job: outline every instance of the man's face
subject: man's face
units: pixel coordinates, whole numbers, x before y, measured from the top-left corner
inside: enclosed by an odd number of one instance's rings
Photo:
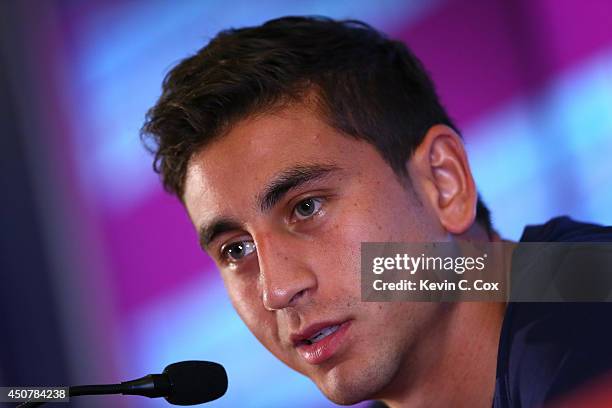
[[[445,232],[415,196],[414,191],[402,184],[373,146],[344,135],[325,124],[312,110],[303,105],[294,105],[278,111],[251,117],[236,124],[229,132],[196,154],[189,162],[184,199],[190,217],[200,232],[202,244],[217,263],[234,306],[241,317],[260,342],[286,364],[311,378],[328,397],[337,403],[351,403],[375,397],[396,387],[398,378],[408,379],[419,370],[418,352],[427,346],[427,335],[441,319],[443,306],[431,303],[368,303],[360,301],[360,242],[408,242],[445,240]]]

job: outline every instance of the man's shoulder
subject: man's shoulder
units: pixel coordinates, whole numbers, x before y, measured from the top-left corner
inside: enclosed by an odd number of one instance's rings
[[[499,407],[522,406],[540,406],[546,401],[553,400],[573,391],[612,369],[612,303],[510,303],[507,308],[501,335],[498,359],[496,392],[494,406]],[[520,242],[612,242],[612,228],[588,223],[577,222],[567,217],[557,217],[544,224],[527,226]]]
[[[520,242],[612,242],[612,226],[604,226],[596,224],[584,222],[580,222],[566,216],[561,216],[552,219],[545,223],[540,225],[530,225],[526,226],[520,239]]]
[[[612,368],[612,303],[509,303],[504,323],[498,359],[497,381],[500,395],[495,397],[513,402],[510,406],[538,406],[547,401],[553,400],[581,387],[589,381],[609,372]]]

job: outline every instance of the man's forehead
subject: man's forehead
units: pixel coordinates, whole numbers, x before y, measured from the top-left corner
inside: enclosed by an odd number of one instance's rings
[[[345,172],[341,164],[327,160],[316,160],[314,161],[298,161],[288,165],[284,163],[276,170],[264,175],[255,176],[249,180],[238,177],[235,183],[232,177],[210,177],[206,173],[206,167],[199,165],[195,163],[189,167],[185,193],[185,201],[187,205],[197,201],[207,206],[210,212],[239,202],[241,207],[248,206],[261,212],[265,212],[272,208],[279,199],[288,191],[327,179],[333,175],[341,175]]]
[[[329,126],[309,109],[297,105],[272,113],[255,116],[239,122],[226,133],[194,154],[187,165],[185,199],[190,195],[211,194],[215,191],[224,193],[241,192],[265,183],[281,170],[305,163],[325,163],[343,167],[341,162],[347,160],[353,150],[365,143],[342,134]]]

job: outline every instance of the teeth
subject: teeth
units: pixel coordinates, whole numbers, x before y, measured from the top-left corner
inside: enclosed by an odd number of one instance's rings
[[[333,333],[339,328],[339,325],[335,325],[333,326],[327,327],[323,329],[312,337],[306,340],[306,344],[311,344],[316,343]]]

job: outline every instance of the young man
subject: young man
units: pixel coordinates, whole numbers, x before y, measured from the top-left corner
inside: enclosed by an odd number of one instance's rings
[[[183,202],[200,236],[202,248],[216,261],[237,312],[261,343],[287,365],[311,378],[328,398],[340,405],[378,399],[393,407],[480,407],[537,406],[612,366],[611,356],[589,338],[596,327],[584,323],[585,337],[556,348],[548,347],[550,339],[559,340],[558,319],[570,325],[593,311],[584,307],[559,311],[498,303],[360,302],[360,243],[369,242],[501,241],[491,226],[489,211],[479,199],[461,137],[438,100],[432,84],[421,64],[402,43],[390,40],[363,23],[352,21],[340,22],[322,18],[287,17],[260,26],[222,32],[195,55],[179,63],[165,79],[162,96],[148,114],[143,134],[153,141],[156,169],[161,173],[165,187]],[[578,240],[606,240],[612,231],[561,219],[525,231],[525,241],[561,240],[568,234]],[[543,350],[529,346],[530,332],[546,326],[542,339]],[[604,363],[601,370],[591,369],[592,347]],[[603,331],[605,341],[612,339],[609,327]]]

